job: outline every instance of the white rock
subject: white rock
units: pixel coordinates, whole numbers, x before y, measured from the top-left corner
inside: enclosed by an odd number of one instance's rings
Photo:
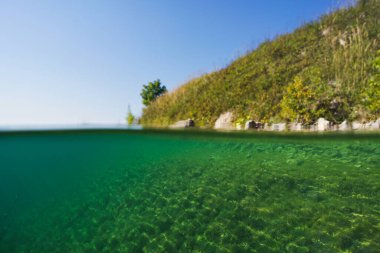
[[[380,127],[380,119],[379,119],[375,121],[371,121],[365,124],[364,125],[364,129],[369,130],[378,130]]]
[[[346,41],[344,39],[340,38],[339,41],[340,45],[344,47],[346,46]]]
[[[310,131],[317,131],[317,129],[316,124],[311,124],[313,125],[308,125],[308,128],[306,128]]]
[[[346,121],[348,120],[344,120],[341,124],[338,125],[338,130],[344,131],[349,130],[350,130],[350,124]]]
[[[375,130],[376,129],[380,129],[380,118],[376,120],[373,126]]]
[[[235,129],[233,123],[233,116],[232,112],[228,112],[221,114],[217,120],[216,121],[214,127],[216,129],[229,129],[227,130]]]
[[[271,129],[273,131],[285,131],[286,129],[286,123],[278,123],[276,124],[272,124]]]
[[[371,130],[372,128],[372,124],[375,124],[373,123],[375,122],[371,121],[367,123],[363,123],[363,130]]]
[[[292,131],[302,131],[302,125],[303,124],[294,122],[289,125],[289,129]]]
[[[357,121],[353,121],[355,122],[352,122],[352,129],[355,130],[363,130],[364,128],[364,127],[363,123]]]
[[[316,130],[319,131],[323,131],[330,130],[331,128],[331,123],[323,118],[319,118],[316,123],[315,126],[316,124]]]
[[[375,120],[377,121],[371,121],[366,123],[362,123],[357,121],[354,121],[352,124],[352,129],[355,130],[379,130],[380,128],[380,119]]]
[[[327,28],[322,31],[322,35],[326,36],[327,35],[329,34],[331,29],[329,27]]]

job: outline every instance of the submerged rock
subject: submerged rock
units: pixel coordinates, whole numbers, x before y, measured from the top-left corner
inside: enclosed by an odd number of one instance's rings
[[[227,112],[222,114],[221,114],[217,120],[216,121],[214,127],[216,129],[229,129],[227,130],[235,129],[234,125],[233,124],[233,113],[231,112]]]
[[[186,119],[188,120],[184,120],[178,121],[175,123],[171,125],[170,124],[170,128],[183,128],[194,127],[195,125],[195,124],[194,120],[190,119]]]

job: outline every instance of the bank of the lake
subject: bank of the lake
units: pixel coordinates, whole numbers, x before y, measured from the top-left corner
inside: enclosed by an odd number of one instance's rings
[[[378,119],[380,114],[380,0],[357,0],[353,4],[331,12],[290,32],[265,41],[255,48],[234,60],[226,66],[192,79],[173,90],[157,98],[144,108],[140,122],[145,125],[166,127],[180,120],[193,119],[201,127],[213,127],[223,114],[233,113],[233,125],[243,125],[248,119],[267,124],[273,124],[281,122],[298,123],[307,126],[315,124],[319,118],[323,118],[336,125],[342,124],[343,121],[365,123]],[[256,24],[252,24],[252,30]]]

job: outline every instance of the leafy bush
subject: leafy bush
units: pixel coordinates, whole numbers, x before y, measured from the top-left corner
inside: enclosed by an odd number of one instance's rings
[[[125,119],[128,125],[130,125],[134,124],[136,119],[134,115],[133,115],[131,110],[130,105],[128,105],[128,109],[126,118]]]
[[[127,116],[127,121],[128,125],[132,125],[135,119],[134,115],[130,112],[129,112]]]

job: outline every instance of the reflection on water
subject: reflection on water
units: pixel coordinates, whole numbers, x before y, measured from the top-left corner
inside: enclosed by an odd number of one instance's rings
[[[145,130],[141,131],[107,130],[10,132],[0,132],[0,252],[362,252],[380,252],[380,136],[376,134],[368,135],[286,135],[201,132]]]

